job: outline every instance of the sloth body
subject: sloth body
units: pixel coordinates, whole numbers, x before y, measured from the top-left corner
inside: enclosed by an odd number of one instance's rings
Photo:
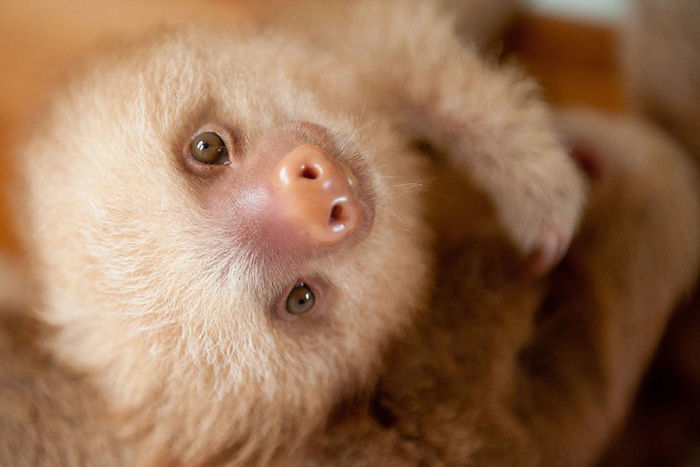
[[[547,112],[532,95],[532,86],[517,76],[491,69],[458,42],[450,21],[428,3],[381,5],[369,2],[351,7],[332,29],[325,24],[302,33],[303,22],[277,25],[287,33],[211,34],[200,31],[174,32],[99,57],[59,96],[27,146],[21,148],[35,266],[43,295],[37,314],[55,330],[46,345],[51,356],[84,376],[104,402],[104,423],[111,424],[122,461],[135,464],[169,462],[290,462],[321,426],[335,402],[373,384],[383,346],[408,325],[430,290],[429,232],[422,215],[421,186],[429,178],[425,161],[411,148],[415,140],[427,141],[454,157],[460,170],[489,194],[499,221],[516,246],[518,262],[532,252],[535,272],[553,265],[573,231],[583,200],[583,184],[547,121]],[[361,222],[345,239],[323,246],[304,233],[287,243],[307,226],[290,221],[270,180],[280,160],[304,144],[320,148],[333,163],[350,169],[356,181]],[[186,147],[203,131],[218,132],[227,145],[228,163],[209,166],[193,163]],[[301,280],[316,292],[316,308],[307,316],[289,317],[283,306],[286,295]]]
[[[563,426],[545,419],[534,428],[513,419],[513,405],[530,403],[512,395],[517,353],[532,339],[530,321],[543,293],[541,285],[505,280],[524,265],[528,276],[539,276],[554,266],[563,254],[576,227],[585,195],[585,182],[568,157],[530,83],[511,72],[492,69],[458,41],[450,18],[429,2],[355,2],[349,7],[329,6],[322,21],[310,15],[282,15],[275,23],[278,32],[214,34],[196,30],[173,32],[98,57],[56,100],[20,150],[34,270],[42,290],[30,328],[47,326],[36,349],[6,336],[2,345],[21,356],[0,367],[16,384],[7,386],[0,454],[2,463],[158,464],[256,464],[314,462],[331,454],[352,463],[373,459],[344,453],[345,442],[324,431],[337,404],[372,391],[381,368],[382,352],[393,339],[404,340],[412,355],[414,338],[403,338],[421,309],[424,320],[435,315],[435,335],[442,335],[460,309],[477,311],[483,321],[466,320],[444,346],[436,363],[475,353],[469,376],[446,372],[455,405],[482,407],[481,397],[488,393],[484,419],[462,410],[459,422],[440,424],[451,405],[424,422],[429,426],[461,427],[452,442],[464,451],[426,449],[409,460],[414,462],[430,453],[446,462],[523,455],[533,444],[521,444],[518,432],[535,441]],[[360,418],[377,430],[377,460],[402,461],[385,436],[401,438],[410,432],[380,426],[370,415]],[[314,291],[313,310],[291,314],[287,297],[301,282]],[[219,135],[223,157],[205,163],[193,156],[205,133]],[[669,280],[661,308],[668,308],[693,268],[689,258]],[[432,288],[431,229],[438,245],[438,288]],[[406,386],[402,370],[381,379],[380,387]],[[283,168],[289,170],[314,189],[279,181]],[[627,396],[645,356],[634,359],[636,372],[621,379]],[[436,194],[427,201],[421,187],[435,178]],[[450,343],[478,338],[451,356]],[[414,148],[427,142],[435,157],[431,160]],[[479,380],[479,390],[461,392],[461,387]],[[415,377],[433,388],[435,383],[419,371]],[[307,219],[298,212],[331,212]],[[643,342],[646,354],[653,346],[653,336]],[[492,440],[479,455],[479,439]],[[309,448],[322,440],[320,452],[309,454]],[[401,392],[379,389],[392,399]]]
[[[624,117],[612,118],[591,113],[573,112],[557,114],[558,125],[571,146],[586,154],[584,162],[592,178],[589,203],[580,228],[563,263],[544,281],[534,285],[512,277],[512,251],[499,238],[468,227],[459,240],[438,246],[437,286],[429,307],[432,313],[420,317],[413,331],[392,347],[372,401],[359,413],[332,426],[314,454],[312,465],[569,465],[593,465],[624,420],[640,380],[677,302],[691,289],[698,275],[700,208],[697,173],[687,155],[672,140],[644,121]],[[445,179],[439,179],[444,188],[437,188],[438,198],[470,188],[454,184],[445,190]]]
[[[681,142],[691,154],[700,160],[700,72],[700,58],[697,52],[700,41],[700,3],[690,0],[677,0],[670,2],[655,0],[637,0],[632,6],[630,16],[622,31],[623,72],[630,86],[632,101],[636,110],[650,118]]]

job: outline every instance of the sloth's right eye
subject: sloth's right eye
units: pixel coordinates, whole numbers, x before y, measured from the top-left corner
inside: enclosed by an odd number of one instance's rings
[[[286,311],[293,315],[298,315],[307,313],[315,306],[315,295],[309,286],[302,282],[296,284],[287,297],[286,306]]]
[[[189,152],[192,158],[203,164],[214,165],[223,165],[228,163],[228,150],[224,141],[218,134],[212,131],[207,131],[196,134],[191,140]]]

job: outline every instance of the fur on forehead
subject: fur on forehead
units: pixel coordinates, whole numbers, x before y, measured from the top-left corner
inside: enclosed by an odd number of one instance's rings
[[[179,144],[202,124],[219,120],[241,132],[247,141],[296,121],[309,121],[334,129],[339,133],[352,134],[353,126],[346,116],[323,107],[319,101],[319,89],[313,89],[308,79],[319,69],[326,69],[326,87],[355,87],[353,72],[336,61],[330,56],[316,51],[312,54],[291,40],[270,36],[241,39],[228,34],[212,34],[191,30],[184,32],[172,32],[153,41],[149,46],[123,50],[104,57],[73,83],[60,105],[59,120],[69,120],[72,128],[81,127],[78,133],[82,141],[89,140],[92,134],[99,135],[103,145],[128,146],[132,162],[128,169],[137,169],[144,162],[161,163],[149,155],[162,147],[163,140]],[[115,153],[116,165],[124,165],[121,157]],[[103,141],[106,135],[112,135],[111,141]],[[109,132],[105,132],[105,124],[109,124]],[[142,130],[135,134],[134,127]],[[145,162],[140,156],[149,157]]]

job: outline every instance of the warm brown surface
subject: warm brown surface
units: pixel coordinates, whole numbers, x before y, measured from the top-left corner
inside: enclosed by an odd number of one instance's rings
[[[516,61],[524,67],[528,73],[536,77],[542,85],[546,100],[558,106],[574,106],[579,105],[590,106],[609,111],[619,111],[625,108],[625,100],[619,74],[618,64],[617,35],[609,26],[579,23],[553,18],[522,15],[505,39],[505,50],[512,50]]]
[[[19,251],[18,241],[9,226],[11,217],[8,201],[7,189],[10,181],[10,168],[3,152],[0,161],[0,198],[0,250]],[[7,131],[9,123],[4,120],[0,120],[0,143],[1,147],[6,148],[12,143]]]
[[[246,2],[188,2],[180,0],[164,3],[127,0],[116,2],[98,0],[90,2],[73,0],[60,2],[5,0],[0,3],[0,63],[4,64],[0,80],[0,142],[5,149],[21,140],[22,127],[54,84],[78,57],[97,44],[131,36],[163,25],[186,22],[193,18],[211,18],[212,23],[221,24],[245,14]],[[519,20],[505,42],[506,51],[542,82],[546,98],[556,105],[586,104],[601,108],[617,110],[623,105],[617,74],[613,32],[603,27],[587,26],[561,20],[526,15]],[[0,199],[0,248],[16,249],[17,245],[8,227],[10,217],[5,197]],[[0,182],[5,188],[8,178],[7,153],[0,154]]]

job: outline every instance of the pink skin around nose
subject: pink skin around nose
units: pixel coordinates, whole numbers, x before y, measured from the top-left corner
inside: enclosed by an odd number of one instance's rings
[[[357,228],[360,223],[362,212],[361,205],[356,195],[357,181],[348,168],[336,162],[319,146],[302,143],[284,156],[273,169],[271,185],[280,208],[277,212],[286,220],[285,224],[306,239],[310,246],[328,246],[340,242]]]

